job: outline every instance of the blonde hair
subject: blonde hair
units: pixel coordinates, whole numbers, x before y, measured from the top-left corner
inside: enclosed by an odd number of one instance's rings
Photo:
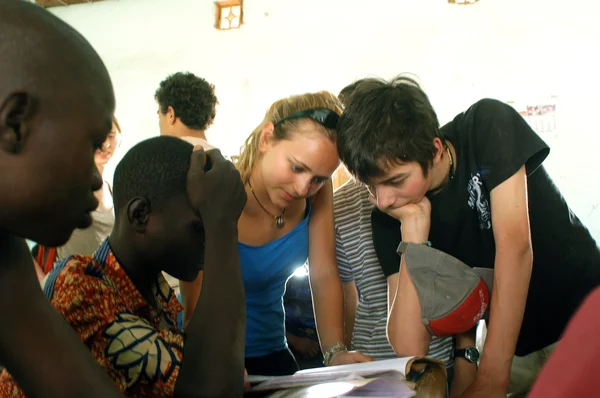
[[[113,115],[113,124],[114,124],[116,128],[118,133],[120,134],[122,133],[121,128],[119,124],[118,120],[115,115],[114,117]]]
[[[241,148],[239,156],[233,157],[233,161],[240,173],[243,182],[245,183],[249,180],[251,171],[259,157],[260,138],[264,127],[267,123],[275,123],[295,113],[311,109],[325,108],[335,112],[339,116],[342,112],[342,106],[337,97],[331,93],[326,91],[322,91],[315,93],[308,93],[300,95],[291,96],[287,98],[281,99],[272,104],[267,111],[262,122],[254,129]],[[274,139],[279,140],[288,139],[291,131],[298,128],[299,124],[310,117],[305,118],[295,118],[286,120],[277,125],[274,130]],[[334,129],[327,128],[316,122],[320,127],[322,133],[328,138],[335,142],[337,137]]]

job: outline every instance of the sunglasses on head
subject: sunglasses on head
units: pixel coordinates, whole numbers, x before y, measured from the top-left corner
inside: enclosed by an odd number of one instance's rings
[[[294,113],[286,117],[285,117],[274,123],[275,126],[287,120],[307,117],[313,120],[327,128],[336,129],[339,119],[339,115],[333,111],[329,109],[325,108],[318,108],[316,109],[310,109]]]

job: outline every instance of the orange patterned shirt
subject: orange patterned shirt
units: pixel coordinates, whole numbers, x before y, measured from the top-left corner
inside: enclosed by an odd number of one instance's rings
[[[177,329],[177,315],[183,308],[161,273],[151,288],[154,303],[147,303],[113,255],[108,240],[105,240],[93,256],[72,256],[59,262],[43,281],[43,289],[53,305],[73,327],[99,364],[104,368],[120,390],[130,397],[173,397],[175,384],[183,357],[184,336],[182,331]],[[0,375],[0,397],[26,397],[5,369]]]

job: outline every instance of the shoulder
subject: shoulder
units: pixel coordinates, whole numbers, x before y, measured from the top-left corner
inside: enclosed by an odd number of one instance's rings
[[[364,184],[352,178],[334,192],[333,200],[334,206],[334,213],[342,211],[349,206],[360,206],[366,203],[370,204],[369,199],[369,194]]]
[[[465,111],[456,117],[453,122],[465,127],[465,125],[472,124],[476,126],[482,123],[487,123],[495,121],[509,121],[517,115],[520,119],[520,114],[510,105],[499,100],[488,98],[484,98],[474,103]],[[485,124],[487,128],[489,125]]]
[[[464,113],[466,117],[471,117],[476,120],[483,118],[498,118],[500,119],[509,115],[513,116],[515,115],[519,115],[517,111],[510,105],[497,99],[485,98],[476,102],[467,109]]]
[[[337,227],[357,224],[361,222],[361,215],[365,211],[370,211],[373,206],[369,200],[369,193],[364,184],[352,178],[334,192],[333,203],[333,210],[335,222]]]
[[[334,191],[334,202],[338,202],[346,200],[352,197],[357,193],[365,186],[354,178],[350,178],[349,180],[339,187]]]
[[[212,145],[202,138],[191,136],[184,136],[179,138],[195,146],[200,145],[205,149],[203,150],[218,149]]]
[[[490,98],[485,98],[480,100],[475,103],[469,108],[478,113],[484,113],[500,111],[514,111],[514,108],[508,104],[499,100]]]
[[[58,262],[55,267],[48,275],[43,283],[43,288],[46,295],[53,303],[59,301],[64,304],[77,302],[90,294],[105,294],[111,289],[111,285],[104,275],[101,265],[90,256],[71,256]]]

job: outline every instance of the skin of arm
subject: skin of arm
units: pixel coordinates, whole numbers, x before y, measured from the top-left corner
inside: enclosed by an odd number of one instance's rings
[[[484,396],[486,391],[503,393],[508,389],[510,370],[524,314],[533,262],[533,253],[531,243],[527,195],[527,179],[525,165],[520,170],[492,190],[490,195],[491,203],[492,226],[496,245],[496,254],[494,270],[494,286],[491,303],[489,327],[477,379],[466,396]]]
[[[463,358],[455,358],[454,365],[454,375],[449,398],[460,397],[464,392],[474,381],[477,375],[477,364],[470,362]],[[476,328],[466,333],[463,333],[456,336],[456,349],[462,349],[475,346],[475,336]]]
[[[175,397],[238,397],[243,395],[244,385],[244,368],[246,317],[245,291],[242,276],[238,246],[238,221],[248,198],[238,172],[231,162],[226,161],[218,150],[210,150],[205,154],[201,146],[192,153],[190,170],[188,174],[188,195],[191,203],[202,217],[206,235],[204,262],[204,279],[203,290],[188,326],[184,350],[184,359],[175,388]],[[212,165],[209,171],[204,170],[206,156],[210,158]],[[214,197],[222,198],[218,201],[214,201]]]
[[[0,232],[0,305],[0,313],[3,319],[11,319],[10,326],[0,327],[0,361],[9,371],[27,396],[44,397],[123,397],[112,381],[94,359],[71,327],[52,306],[41,290],[29,249],[24,240],[6,233]],[[71,376],[77,374],[76,379]]]
[[[344,316],[345,338],[345,346],[350,347],[352,341],[354,326],[356,311],[358,304],[358,293],[357,288],[355,282],[349,282],[343,284],[344,299]]]
[[[345,339],[344,320],[344,295],[342,285],[337,267],[335,248],[336,244],[333,211],[333,187],[330,179],[317,194],[313,201],[313,208],[309,226],[309,252],[310,280],[318,334],[322,350],[325,353],[337,343],[344,343]],[[335,356],[332,362],[333,365],[368,361],[372,359],[358,352],[343,352]]]

